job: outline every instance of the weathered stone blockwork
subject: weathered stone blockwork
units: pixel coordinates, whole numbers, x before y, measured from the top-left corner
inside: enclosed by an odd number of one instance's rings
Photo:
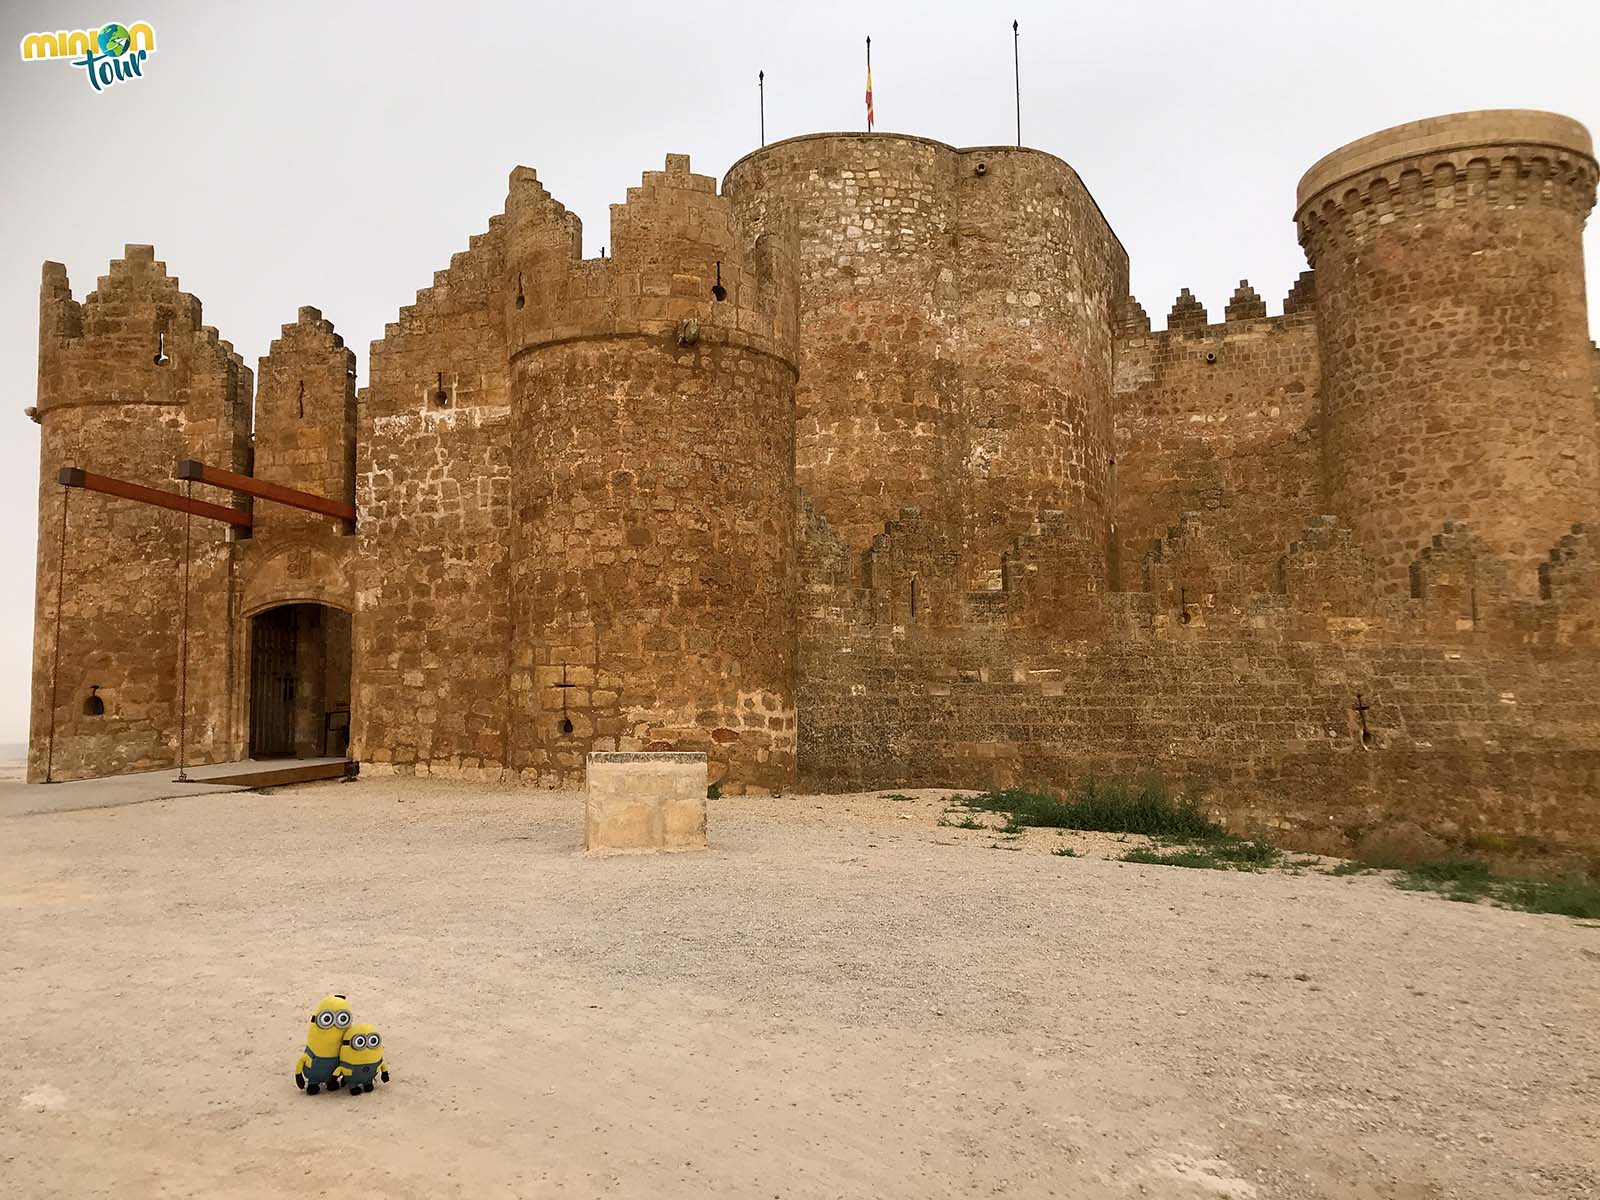
[[[134,247],[81,305],[48,263],[41,298],[42,491],[32,775],[50,752],[61,776],[170,764],[176,747],[176,619],[182,519],[97,496],[72,496],[57,701],[50,705],[62,463],[158,483],[184,455],[357,503],[358,528],[257,501],[251,537],[196,524],[189,710],[190,760],[243,753],[280,681],[278,741],[306,754],[347,714],[353,754],[371,770],[452,773],[575,786],[591,752],[704,752],[711,780],[728,790],[1068,782],[1094,768],[1203,778],[1229,819],[1313,848],[1344,849],[1399,828],[1550,859],[1600,854],[1600,556],[1593,535],[1600,489],[1600,354],[1588,340],[1580,243],[1597,176],[1587,133],[1565,117],[1466,113],[1375,134],[1324,158],[1300,182],[1296,221],[1310,263],[1277,313],[1243,280],[1215,320],[1186,288],[1159,332],[1127,291],[1127,255],[1072,168],[1037,150],[953,147],[904,135],[823,134],[769,145],[733,164],[722,188],[674,154],[612,208],[608,258],[583,259],[579,222],[523,167],[512,172],[506,205],[372,346],[370,388],[354,396],[351,355],[316,309],[304,309],[262,360],[252,448],[248,373],[145,247]],[[101,684],[105,714],[83,711],[89,685]]]
[[[503,218],[495,217],[416,298],[373,346],[369,386],[359,406],[358,495],[360,553],[355,650],[352,754],[375,767],[498,774],[505,766],[510,717],[509,666],[511,651],[511,455],[509,373],[500,296],[505,260]]]
[[[1180,297],[1165,332],[1151,333],[1147,324],[1125,325],[1116,349],[1116,551],[1119,585],[1135,588],[1141,558],[1181,511],[1202,512],[1256,588],[1265,588],[1275,574],[1278,558],[1307,518],[1321,511],[1320,360],[1314,313],[1302,298],[1310,285],[1309,273],[1286,303],[1284,316],[1268,318],[1263,304],[1244,280],[1224,322],[1210,325],[1197,301]]]
[[[516,718],[511,766],[553,783],[579,781],[589,749],[707,751],[714,783],[781,789],[794,780],[793,579],[795,239],[793,225],[772,218],[762,234],[744,229],[711,178],[690,173],[687,157],[670,155],[664,172],[650,172],[612,212],[612,258],[584,261],[576,255],[576,221],[527,174],[514,175],[507,220],[524,303],[511,306],[514,460],[538,466],[515,477],[513,500],[519,546],[512,585],[518,611],[512,677]]]
[[[1239,828],[1267,827],[1296,845],[1349,850],[1347,832],[1403,825],[1500,842],[1544,856],[1585,856],[1600,848],[1599,753],[1594,741],[1600,654],[1591,623],[1596,604],[1586,534],[1566,538],[1548,566],[1552,597],[1543,603],[1514,598],[1509,587],[1471,594],[1463,581],[1505,574],[1466,529],[1453,529],[1420,557],[1421,596],[1381,599],[1371,589],[1371,567],[1350,545],[1349,531],[1330,518],[1317,519],[1283,558],[1279,588],[1253,593],[1208,555],[1202,518],[1190,514],[1147,565],[1148,591],[1073,597],[1074,621],[1054,626],[1036,620],[1031,597],[1011,590],[969,592],[948,622],[895,620],[873,592],[806,578],[801,627],[801,762],[809,785],[820,788],[1053,785],[1092,771],[1149,771],[1205,781]],[[1367,740],[1357,704],[1367,705]]]
[[[251,372],[214,329],[202,325],[200,302],[180,289],[150,246],[130,245],[83,302],[73,300],[64,266],[46,262],[41,290],[39,387],[36,418],[41,426],[41,469],[30,780],[70,779],[174,765],[179,745],[179,644],[184,516],[125,500],[64,489],[56,482],[61,467],[72,466],[179,490],[171,480],[176,460],[193,456],[234,471],[247,469]],[[229,698],[238,678],[229,631],[234,609],[231,544],[224,526],[198,520],[193,523],[187,734],[193,762],[223,760],[229,755]],[[58,589],[61,602],[59,645],[54,634]],[[62,555],[62,506],[67,509]],[[51,688],[54,660],[60,672]]]
[[[523,167],[512,173],[506,208],[377,344],[361,425],[361,575],[357,646],[356,754],[384,768],[438,772],[511,772],[532,782],[577,784],[590,750],[704,749],[727,787],[787,787],[794,779],[793,635],[794,227],[776,218],[761,230],[743,228],[710,178],[691,174],[684,156],[672,156],[613,210],[610,258],[582,260],[580,224]]]
[[[1410,557],[1448,519],[1468,520],[1501,555],[1532,568],[1571,523],[1593,519],[1600,481],[1582,252],[1582,228],[1595,199],[1596,168],[1588,132],[1574,121],[1546,113],[1460,113],[1373,134],[1320,160],[1300,182],[1297,218],[1301,242],[1318,275],[1317,316],[1322,348],[1328,509],[1346,519],[1377,561],[1380,587],[1403,592]],[[1520,592],[1533,595],[1533,572],[1518,572]]]
[[[824,134],[775,142],[732,166],[724,186],[741,214],[758,223],[780,213],[794,216],[800,228],[800,378],[797,390],[796,479],[846,543],[859,552],[902,510],[917,509],[951,540],[964,578],[993,567],[999,554],[1045,510],[1066,512],[1091,544],[1106,545],[1111,442],[1112,327],[1127,291],[1127,255],[1072,167],[1051,155],[1010,147],[955,148],[925,139],[890,135]]]
[[[260,360],[255,406],[253,474],[260,479],[350,504],[355,502],[356,402],[356,358],[318,309],[301,307],[296,323],[284,326],[268,355]],[[255,514],[254,537],[295,529],[319,529],[331,526],[328,517],[280,505],[263,504]]]

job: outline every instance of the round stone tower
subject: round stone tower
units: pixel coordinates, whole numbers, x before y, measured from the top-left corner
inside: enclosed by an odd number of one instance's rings
[[[589,750],[705,750],[714,780],[727,790],[786,788],[795,780],[794,537],[795,234],[791,225],[750,237],[710,178],[690,173],[687,156],[673,156],[612,210],[611,257],[582,260],[578,220],[549,197],[530,170],[513,173],[507,208],[507,272],[503,288],[512,377],[514,615],[512,766],[547,783],[576,783]]]
[[[28,779],[57,781],[173,766],[177,759],[184,716],[187,764],[223,760],[229,753],[231,554],[228,527],[206,520],[192,521],[187,680],[181,683],[178,646],[185,518],[174,512],[114,496],[61,487],[60,471],[67,467],[168,490],[176,460],[192,457],[233,472],[247,469],[251,373],[230,345],[202,321],[201,301],[184,292],[150,245],[129,245],[83,301],[74,300],[64,265],[45,262],[41,287],[37,410],[32,414],[41,426],[38,561]]]
[[[1301,178],[1297,199],[1298,237],[1315,272],[1324,398],[1324,472],[1328,501],[1378,563],[1380,586],[1389,593],[1406,590],[1410,562],[1448,520],[1464,520],[1510,563],[1520,592],[1536,594],[1536,565],[1576,520],[1593,520],[1600,481],[1581,237],[1595,195],[1596,165],[1588,132],[1569,118],[1541,112],[1508,110],[1465,113],[1419,121],[1370,135],[1321,159]]]
[[[743,218],[756,226],[778,214],[794,217],[800,230],[800,378],[797,391],[797,480],[845,543],[860,552],[906,509],[918,509],[958,553],[969,585],[996,568],[1003,551],[1045,511],[1060,510],[1104,554],[1111,447],[1112,318],[1127,293],[1127,256],[1073,169],[1050,154],[1010,147],[964,149],[902,135],[830,133],[777,141],[739,160],[726,175],[724,189]]]

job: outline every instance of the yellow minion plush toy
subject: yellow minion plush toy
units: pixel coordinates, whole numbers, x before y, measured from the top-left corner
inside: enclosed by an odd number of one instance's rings
[[[373,1077],[380,1077],[383,1082],[389,1082],[390,1075],[381,1045],[381,1037],[376,1028],[369,1024],[360,1024],[349,1027],[340,1047],[338,1064],[332,1073],[337,1087],[339,1079],[348,1083],[351,1096],[374,1091]]]
[[[323,1084],[334,1090],[342,1081],[335,1073],[339,1065],[342,1045],[353,1018],[349,1004],[343,995],[331,995],[323,999],[312,1014],[306,1037],[306,1044],[295,1065],[295,1082],[308,1095],[316,1095]]]

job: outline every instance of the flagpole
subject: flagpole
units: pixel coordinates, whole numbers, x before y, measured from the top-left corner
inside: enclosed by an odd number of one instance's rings
[[[868,132],[872,132],[873,116],[871,98],[871,39],[869,34],[866,38],[866,55],[867,77],[868,82],[867,127]]]
[[[1020,125],[1020,62],[1019,39],[1019,22],[1014,19],[1013,23],[1014,45],[1014,72],[1016,99],[1016,115],[1017,145],[1020,149],[1022,143]]]
[[[758,88],[760,99],[760,145],[765,146],[764,119],[764,70],[758,71]]]

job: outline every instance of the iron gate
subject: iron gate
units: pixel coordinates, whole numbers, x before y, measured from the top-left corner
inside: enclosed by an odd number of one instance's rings
[[[296,671],[296,611],[294,606],[283,606],[260,614],[252,620],[250,756],[256,758],[294,756],[295,750],[293,721]]]

